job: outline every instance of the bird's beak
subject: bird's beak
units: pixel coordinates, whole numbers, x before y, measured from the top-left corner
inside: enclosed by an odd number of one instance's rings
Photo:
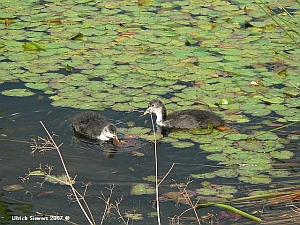
[[[151,114],[149,107],[144,113],[143,115],[150,114]]]
[[[114,141],[115,140],[118,142],[120,142],[118,138],[117,133],[114,137]]]

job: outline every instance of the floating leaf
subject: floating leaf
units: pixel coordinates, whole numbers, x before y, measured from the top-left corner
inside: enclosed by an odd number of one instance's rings
[[[75,35],[70,38],[72,40],[82,40],[83,36],[83,34],[81,33],[79,33]]]
[[[289,159],[294,155],[293,152],[285,150],[283,151],[277,151],[271,152],[271,156],[278,159]]]
[[[148,214],[147,212],[147,217],[154,218],[152,217],[157,217],[158,213],[157,215],[157,212],[149,212]]]
[[[277,177],[281,178],[282,177],[286,177],[290,176],[290,172],[282,170],[273,170],[275,171],[270,171],[269,174],[273,177]]]
[[[268,176],[255,176],[251,177],[238,177],[239,180],[245,182],[247,182],[253,184],[269,184],[271,182],[271,178]]]
[[[218,191],[210,187],[204,187],[206,188],[202,188],[196,189],[196,191],[197,193],[203,195],[212,195],[214,196],[218,194]]]
[[[237,177],[238,173],[239,172],[235,169],[220,169],[216,171],[215,170],[215,174],[218,176],[226,178],[232,178]]]
[[[44,83],[26,83],[25,86],[29,88],[40,90],[44,90],[48,88],[48,84]]]
[[[45,180],[46,181],[47,181],[54,184],[58,184],[59,183],[59,179],[55,176],[51,175],[46,175]]]
[[[151,131],[151,129],[150,128],[138,127],[132,127],[130,128],[118,128],[118,131],[125,133],[128,135],[130,134],[133,135],[138,135],[147,133]]]
[[[150,194],[154,194],[155,192],[155,188],[151,187],[149,186],[151,185],[145,184],[138,184],[134,185],[131,189],[131,195],[137,195]]]
[[[194,146],[194,143],[190,142],[178,141],[173,142],[171,143],[174,147],[179,148],[186,148]]]
[[[254,135],[255,138],[259,140],[266,140],[270,141],[272,140],[274,141],[278,139],[278,136],[275,134],[274,133],[261,131]]]
[[[24,189],[25,188],[21,185],[19,184],[16,184],[12,185],[6,185],[2,187],[3,190],[8,191],[16,191]]]
[[[229,140],[235,141],[248,139],[248,135],[244,134],[229,134],[225,136],[225,137]]]
[[[70,185],[69,181],[67,176],[63,174],[63,175],[58,176],[52,175],[46,175],[45,180],[45,181],[55,184],[66,185]],[[75,180],[74,179],[73,181],[71,177],[71,184],[75,184]]]
[[[141,157],[145,156],[145,154],[137,151],[132,151],[132,155],[134,156]]]
[[[113,144],[118,147],[132,147],[136,145],[136,142],[130,139],[125,139],[123,140],[118,140],[120,141],[115,140],[114,139]]]
[[[242,218],[242,216],[236,213],[233,213],[229,211],[220,211],[219,213],[219,217],[222,221],[222,219],[226,219],[237,220]]]
[[[133,121],[128,121],[127,124],[129,127],[133,127],[135,124],[135,122]]]
[[[50,19],[47,19],[42,22],[49,23],[55,23],[60,24],[61,23],[61,19],[59,18],[54,18]]]
[[[35,170],[37,171],[32,171],[27,175],[32,176],[44,176],[45,174],[46,173],[40,170]]]
[[[10,89],[12,90],[7,90],[0,92],[4,95],[9,96],[22,97],[26,97],[34,95],[35,93],[30,91],[27,89]]]
[[[265,102],[273,104],[279,104],[283,102],[285,100],[283,98],[279,97],[274,97],[270,98],[263,98],[262,100]]]
[[[46,50],[46,47],[43,45],[36,42],[28,42],[22,45],[24,49],[29,51],[40,50]]]
[[[156,180],[155,176],[149,176],[141,178],[146,181],[155,182]],[[160,179],[159,178],[159,180],[160,180]]]
[[[43,197],[51,195],[55,192],[53,191],[46,191],[48,192],[43,192],[37,195],[37,197]]]
[[[299,135],[293,134],[289,134],[287,137],[288,139],[297,141],[298,140],[300,139]]]
[[[171,40],[171,38],[165,37],[151,37],[147,40],[154,43],[165,44],[170,42]]]
[[[192,195],[188,193],[184,193],[177,191],[179,192],[167,192],[163,194],[166,198],[170,199],[177,203],[186,204],[188,204],[188,199],[193,196]]]
[[[242,140],[238,141],[239,148],[240,147],[246,150],[253,150],[262,149],[263,147],[262,143],[258,141],[253,140],[252,142],[252,140],[250,141],[251,140],[247,141]]]
[[[160,70],[166,66],[167,65],[163,63],[149,64],[151,63],[147,64],[141,64],[143,63],[139,64],[140,67],[145,70],[155,71],[159,71]]]
[[[125,217],[130,219],[133,220],[142,220],[143,219],[143,215],[138,213],[131,213],[125,212]]]
[[[213,172],[209,173],[197,174],[191,174],[192,177],[198,179],[210,179],[216,177],[215,173]]]
[[[72,70],[72,67],[68,64],[66,66],[66,70],[69,74]]]

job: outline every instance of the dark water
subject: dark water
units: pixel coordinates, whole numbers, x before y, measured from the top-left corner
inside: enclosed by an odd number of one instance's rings
[[[19,215],[35,215],[35,212],[65,216],[70,216],[71,220],[79,224],[86,224],[87,222],[77,204],[68,202],[67,194],[71,189],[67,186],[60,186],[45,182],[41,188],[39,184],[43,179],[36,177],[31,177],[27,183],[22,183],[20,177],[24,177],[30,171],[34,171],[41,164],[43,169],[48,165],[53,166],[52,175],[61,175],[64,171],[58,153],[54,150],[43,153],[35,152],[34,157],[31,153],[30,143],[39,137],[46,137],[46,133],[39,121],[43,122],[50,133],[55,133],[55,140],[57,144],[64,143],[60,149],[71,177],[77,175],[75,188],[83,194],[83,183],[93,183],[88,189],[86,199],[98,224],[105,208],[104,201],[99,198],[102,191],[107,198],[110,194],[106,187],[115,186],[112,196],[112,201],[123,198],[120,207],[121,212],[133,212],[142,213],[145,219],[141,222],[137,221],[133,224],[156,224],[156,218],[147,219],[145,213],[156,211],[153,207],[154,195],[136,196],[130,196],[130,187],[136,183],[146,183],[141,178],[155,174],[154,167],[154,161],[153,144],[143,139],[138,139],[136,147],[118,148],[114,158],[107,158],[107,152],[112,147],[108,144],[103,146],[93,143],[83,143],[73,137],[71,126],[71,119],[79,110],[67,108],[53,108],[48,98],[38,92],[32,97],[24,98],[0,96],[1,106],[0,122],[1,136],[0,174],[1,186],[16,184],[23,184],[24,190],[9,192],[1,190],[3,196],[1,204],[4,208],[2,222],[13,223],[6,216]],[[159,144],[159,173],[164,175],[175,161],[183,165],[176,165],[161,189],[173,182],[171,178],[176,180],[180,178],[179,182],[184,182],[189,173],[203,171],[200,160],[206,157],[197,149],[185,150],[181,153],[176,149],[171,148],[169,144]],[[144,125],[145,117],[141,117],[139,112],[115,112],[107,110],[102,113],[114,122],[117,121],[117,127],[127,127],[126,122],[134,120],[137,126],[150,126],[151,123]],[[167,221],[169,216],[175,215],[178,208],[174,207],[174,203],[164,203],[163,209],[167,205],[171,206],[163,216],[163,220]],[[112,210],[113,215],[111,215],[112,224],[119,222],[116,210]],[[45,191],[55,191],[52,195],[44,197],[36,196]],[[144,157],[138,157],[131,155],[133,150],[145,153]],[[23,221],[22,224],[40,224],[37,222]],[[16,84],[4,84],[2,90],[9,86],[19,86]],[[197,166],[190,165],[191,157]]]
[[[95,143],[85,143],[74,138],[71,129],[71,118],[81,110],[66,108],[51,107],[51,101],[44,95],[37,91],[35,96],[24,98],[0,96],[1,105],[0,110],[0,186],[15,184],[20,184],[24,185],[24,190],[12,192],[0,191],[1,198],[0,205],[1,224],[53,224],[53,221],[44,222],[30,221],[11,221],[12,215],[23,216],[36,215],[35,212],[61,216],[69,216],[72,222],[79,224],[88,224],[88,223],[76,202],[69,202],[67,195],[71,192],[69,187],[56,185],[46,182],[41,187],[39,183],[44,180],[39,177],[31,177],[28,182],[22,183],[20,177],[24,177],[30,171],[34,171],[41,164],[43,169],[48,165],[53,166],[52,175],[59,175],[65,173],[57,152],[53,150],[42,154],[38,152],[31,156],[30,142],[39,137],[46,137],[46,134],[39,121],[43,122],[49,131],[55,133],[55,140],[57,144],[64,143],[60,149],[71,177],[77,176],[75,187],[80,193],[84,192],[84,184],[91,183],[89,187],[85,198],[93,214],[97,224],[100,223],[105,207],[104,201],[100,198],[102,192],[107,199],[110,193],[107,188],[114,185],[111,201],[114,205],[116,200],[123,199],[119,205],[122,214],[135,212],[143,214],[144,219],[140,221],[134,221],[133,224],[157,224],[156,218],[147,218],[147,213],[156,211],[153,203],[155,199],[154,195],[130,196],[130,188],[137,183],[149,183],[154,187],[153,183],[142,180],[143,177],[155,174],[154,152],[153,144],[143,139],[138,139],[136,147],[118,148],[114,157],[108,158],[107,153],[111,148],[110,144],[102,146]],[[158,143],[159,172],[161,176],[165,175],[173,163],[177,163],[160,188],[160,193],[168,191],[178,191],[178,188],[170,188],[169,184],[180,183],[185,183],[190,174],[208,172],[213,170],[214,162],[208,162],[206,158],[207,153],[201,151],[198,144],[190,148],[177,149],[166,143]],[[119,127],[127,127],[126,122],[135,120],[136,126],[152,126],[149,122],[145,124],[145,120],[150,118],[142,117],[140,112],[120,112],[107,110],[102,113]],[[172,217],[181,213],[189,207],[183,204],[176,205],[173,201],[160,203],[161,216],[163,224],[169,224]],[[104,224],[117,224],[121,222],[115,209],[111,209],[110,218],[106,218]],[[201,209],[201,216],[218,212],[217,208]],[[232,185],[233,179],[218,178],[217,183]],[[189,185],[189,189],[199,188],[201,181],[196,180]],[[7,84],[1,85],[1,90],[18,86],[19,84]],[[53,195],[42,197],[36,196],[46,191],[53,191]],[[133,150],[146,154],[142,157],[132,156]],[[183,215],[194,217],[193,211]],[[56,220],[55,224],[66,224]]]

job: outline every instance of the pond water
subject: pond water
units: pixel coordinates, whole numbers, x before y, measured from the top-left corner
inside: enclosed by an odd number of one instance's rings
[[[130,191],[134,184],[145,183],[154,187],[154,183],[142,179],[155,174],[154,144],[142,138],[135,139],[136,143],[135,147],[117,148],[115,155],[108,157],[107,153],[111,148],[110,144],[102,145],[80,141],[73,136],[71,125],[71,120],[75,114],[83,110],[67,108],[51,107],[48,97],[38,92],[34,97],[20,98],[0,96],[1,106],[0,122],[1,126],[1,161],[0,172],[1,186],[16,184],[21,184],[25,190],[15,191],[2,191],[1,205],[3,209],[2,213],[1,224],[15,223],[9,218],[14,215],[23,216],[36,215],[35,212],[61,216],[69,216],[71,221],[80,224],[88,224],[77,203],[68,201],[69,187],[47,182],[40,184],[43,180],[41,176],[32,177],[26,182],[22,183],[20,177],[25,177],[30,171],[34,171],[41,165],[47,172],[47,165],[54,167],[51,175],[60,175],[64,173],[62,165],[56,150],[48,151],[42,154],[37,151],[31,156],[30,142],[39,137],[46,137],[46,134],[39,121],[43,122],[51,134],[55,133],[55,140],[57,144],[63,143],[60,149],[69,173],[72,177],[77,176],[75,187],[80,193],[84,192],[84,184],[91,183],[87,190],[85,198],[98,225],[105,209],[105,203],[101,198],[103,193],[107,200],[110,195],[108,188],[114,186],[110,202],[115,205],[115,201],[121,200],[119,206],[121,214],[130,213],[142,214],[143,220],[131,222],[128,224],[157,224],[156,216],[150,217],[151,213],[155,212],[154,195],[131,195]],[[219,167],[225,167],[205,158],[209,153],[201,150],[201,146],[196,143],[193,147],[177,148],[162,140],[157,145],[159,176],[163,177],[171,167],[173,163],[176,163],[159,188],[160,194],[180,191],[176,184],[186,184],[189,177],[191,182],[188,186],[187,190],[194,190],[201,187],[202,180],[190,178],[190,174],[204,173],[213,171]],[[141,116],[142,111],[124,112],[106,110],[102,113],[119,127],[128,127],[127,122],[134,121],[136,126],[152,127],[148,116]],[[177,203],[170,200],[160,202],[161,217],[163,224],[176,224],[176,215],[178,216],[190,207],[183,203]],[[264,189],[268,186],[243,184],[235,179],[218,178],[210,179],[211,184],[220,185],[229,185],[237,188],[236,197],[243,196],[250,189]],[[105,219],[104,224],[117,224],[120,220],[116,210],[112,207],[110,216]],[[217,215],[222,209],[211,207],[197,211],[200,216]],[[196,215],[191,210],[182,215],[180,220],[193,223]],[[286,148],[293,149],[300,147],[296,141]],[[32,221],[23,221],[19,224],[40,224],[40,222]],[[0,86],[4,89],[21,84],[8,84]],[[54,192],[50,195],[42,197],[37,195],[49,191]],[[288,182],[294,178],[285,177],[283,182]],[[242,126],[231,124],[237,129],[243,130]],[[143,156],[135,156],[133,152],[143,153]],[[239,217],[240,223],[248,221]],[[223,224],[231,224],[229,219]],[[216,222],[216,218],[210,219]],[[66,222],[55,222],[59,224]],[[46,224],[50,222],[42,222]]]
[[[41,95],[27,98],[15,98],[0,96],[2,104],[1,111],[1,186],[13,184],[20,184],[24,185],[24,190],[16,192],[8,192],[4,193],[5,198],[1,203],[6,206],[5,216],[12,215],[34,215],[34,212],[56,213],[63,216],[69,215],[71,220],[79,224],[84,224],[86,221],[77,204],[68,202],[67,194],[71,189],[67,186],[54,185],[46,182],[41,186],[36,182],[43,182],[41,178],[32,177],[27,183],[22,184],[20,178],[26,174],[37,169],[40,163],[44,169],[48,164],[54,167],[52,174],[58,175],[64,173],[63,168],[56,150],[48,151],[43,154],[37,152],[31,156],[30,142],[34,139],[47,136],[39,122],[43,122],[49,131],[56,134],[55,139],[57,144],[64,143],[60,149],[71,177],[77,175],[75,187],[78,191],[83,192],[82,184],[91,182],[92,185],[88,188],[86,199],[94,215],[95,219],[99,220],[105,208],[105,203],[100,199],[102,191],[107,198],[109,193],[106,189],[113,185],[112,203],[118,199],[123,199],[120,205],[121,212],[133,212],[142,213],[145,218],[142,222],[135,222],[135,224],[155,224],[155,219],[147,218],[147,213],[155,211],[153,207],[154,195],[130,196],[130,188],[137,183],[145,183],[141,178],[155,174],[154,152],[152,143],[139,138],[135,147],[117,149],[116,157],[110,158],[106,156],[106,146],[101,146],[96,143],[86,143],[78,141],[73,135],[71,127],[71,120],[78,110],[73,109],[52,107],[46,95]],[[161,191],[170,184],[177,182],[184,182],[190,173],[207,172],[205,154],[197,148],[177,149],[161,141],[158,146],[159,172],[162,176],[168,171],[174,162],[179,163],[173,169],[161,187]],[[132,121],[141,126],[150,126],[150,123],[143,123],[150,118],[142,117],[140,112],[119,112],[107,110],[102,113],[116,123],[118,127],[126,127],[126,122]],[[163,221],[182,210],[170,202],[162,203]],[[54,191],[52,195],[44,197],[37,197],[37,195],[48,191]],[[136,151],[146,154],[142,157],[133,156],[132,151]],[[117,220],[116,211],[111,219]],[[9,84],[1,85],[5,89]]]

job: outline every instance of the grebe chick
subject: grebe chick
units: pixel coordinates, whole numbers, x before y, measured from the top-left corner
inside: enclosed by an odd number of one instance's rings
[[[95,112],[90,111],[77,114],[73,119],[72,127],[73,127],[74,132],[75,132],[86,137],[93,139],[98,139],[102,141],[109,141],[110,139],[114,139],[118,142],[119,141],[117,135],[117,130],[116,126],[108,122],[105,117]]]
[[[147,109],[144,113],[144,115],[153,113],[156,114],[157,119],[156,120],[156,124],[162,127],[171,128],[180,128],[184,129],[195,128],[206,128],[210,125],[216,127],[224,125],[224,122],[222,118],[214,113],[206,110],[191,109],[176,111],[168,115],[165,107],[163,103],[159,100],[152,100],[149,104]]]

